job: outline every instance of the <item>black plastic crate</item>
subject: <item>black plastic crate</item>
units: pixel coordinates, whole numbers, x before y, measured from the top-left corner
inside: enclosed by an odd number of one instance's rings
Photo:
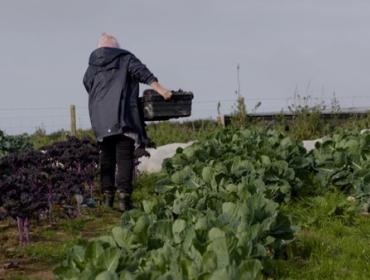
[[[141,99],[142,107],[145,121],[153,121],[166,120],[170,119],[175,118],[187,117],[191,115],[191,109],[193,96],[193,92],[186,92],[182,90],[172,91],[173,94],[170,100],[164,100],[163,97],[153,90],[145,90]]]

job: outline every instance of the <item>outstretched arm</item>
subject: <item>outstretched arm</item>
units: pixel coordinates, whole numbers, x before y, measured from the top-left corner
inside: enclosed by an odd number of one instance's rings
[[[130,60],[128,70],[132,77],[139,81],[139,82],[147,84],[154,90],[160,94],[166,100],[172,97],[172,92],[160,84],[157,79],[145,65],[138,59],[133,54]]]

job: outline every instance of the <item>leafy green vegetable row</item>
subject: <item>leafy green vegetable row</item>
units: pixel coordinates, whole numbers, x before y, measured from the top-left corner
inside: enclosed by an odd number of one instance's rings
[[[328,188],[333,187],[339,189],[358,201],[362,206],[364,211],[368,212],[370,203],[370,133],[359,134],[358,132],[349,131],[347,132],[336,133],[330,137],[323,138],[323,144],[318,144],[316,148],[311,153],[314,158],[316,175],[319,181],[321,186]]]
[[[129,211],[122,216],[122,225],[113,229],[111,235],[102,237],[84,246],[76,246],[56,272],[60,279],[122,279],[254,279],[261,275],[264,260],[275,256],[294,236],[295,229],[291,224],[289,218],[279,211],[278,203],[266,197],[267,186],[264,180],[271,186],[269,197],[284,200],[290,198],[290,184],[303,184],[295,175],[293,169],[289,168],[285,158],[294,158],[305,154],[304,149],[288,139],[281,141],[279,134],[273,135],[277,147],[284,145],[284,148],[269,148],[272,143],[263,143],[267,137],[256,138],[254,134],[261,133],[246,130],[239,132],[221,132],[210,140],[198,143],[183,151],[179,151],[175,157],[164,164],[168,177],[157,184],[156,195],[143,201],[140,209]],[[280,149],[285,151],[287,146],[291,151],[280,156],[277,163],[266,154],[272,150],[276,156]],[[257,150],[261,150],[259,160],[254,160]]]

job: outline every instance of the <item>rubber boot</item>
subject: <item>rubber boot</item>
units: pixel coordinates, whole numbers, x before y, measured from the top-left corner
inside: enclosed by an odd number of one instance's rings
[[[120,192],[119,195],[119,207],[120,211],[124,212],[129,210],[133,208],[132,207],[131,194]]]
[[[115,193],[113,192],[105,192],[104,195],[104,206],[111,208],[113,208],[114,199]]]

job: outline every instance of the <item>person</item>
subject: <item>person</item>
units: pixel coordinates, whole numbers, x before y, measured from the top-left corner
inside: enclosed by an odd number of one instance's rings
[[[145,131],[145,126],[139,102],[139,83],[143,83],[148,85],[165,99],[171,98],[172,92],[161,85],[153,74],[133,53],[121,48],[115,37],[104,32],[99,38],[97,48],[90,54],[88,66],[83,79],[83,83],[88,94],[89,112],[92,128],[98,141],[100,152],[100,177],[102,189],[105,197],[104,204],[109,207],[113,207],[114,198],[117,188],[119,193],[119,207],[122,212],[132,208],[131,196],[133,189],[132,183],[134,166],[134,154],[145,155],[145,147],[149,141]]]

